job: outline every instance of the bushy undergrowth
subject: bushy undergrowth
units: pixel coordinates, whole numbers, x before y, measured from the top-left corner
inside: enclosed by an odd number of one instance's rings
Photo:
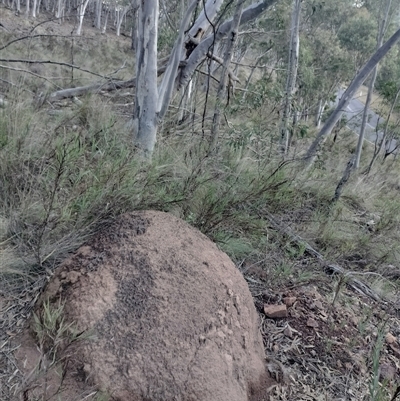
[[[245,125],[240,121],[223,130],[218,154],[210,154],[207,143],[195,128],[182,133],[182,126],[168,125],[168,136],[160,130],[159,141],[151,164],[143,162],[135,152],[130,132],[118,108],[110,101],[95,95],[82,99],[82,103],[64,102],[62,108],[50,111],[45,104],[38,110],[21,89],[16,89],[8,98],[15,99],[4,109],[0,109],[0,250],[1,254],[0,273],[6,278],[29,280],[54,268],[67,253],[74,250],[112,217],[139,209],[156,209],[174,213],[199,229],[213,240],[239,264],[244,260],[261,261],[272,277],[286,278],[285,271],[304,255],[304,249],[274,227],[268,217],[272,215],[323,253],[328,260],[338,261],[351,268],[379,270],[381,265],[396,263],[399,256],[398,213],[400,205],[397,195],[396,160],[390,168],[377,165],[373,175],[354,174],[338,203],[332,203],[333,194],[354,144],[354,137],[346,131],[336,142],[329,140],[317,162],[307,174],[301,174],[301,138],[297,138],[297,152],[284,160],[263,128],[261,112],[249,115]],[[371,149],[367,148],[364,157],[367,162]],[[180,135],[173,135],[178,128]]]
[[[338,261],[353,269],[379,270],[380,266],[396,262],[399,254],[398,213],[400,203],[392,187],[396,185],[395,175],[385,167],[385,179],[378,173],[367,177],[355,175],[338,203],[330,202],[353,141],[325,145],[337,157],[334,161],[325,154],[308,174],[301,174],[300,161],[295,154],[292,159],[283,160],[280,154],[254,133],[239,145],[227,134],[223,136],[218,154],[210,155],[202,136],[195,131],[182,136],[161,136],[151,164],[144,163],[135,152],[126,122],[119,118],[112,103],[97,96],[87,97],[80,105],[72,104],[56,113],[51,113],[44,107],[38,110],[30,101],[24,100],[23,92],[15,91],[13,102],[0,111],[0,219],[0,249],[1,255],[0,272],[7,283],[30,280],[54,268],[67,253],[75,249],[116,215],[140,209],[155,209],[171,212],[184,219],[210,237],[240,265],[244,260],[262,265],[273,277],[285,280],[298,259],[304,257],[304,250],[276,229],[270,222],[271,214],[285,227],[300,235],[330,260]],[[251,144],[250,140],[257,140],[257,149]]]
[[[265,224],[259,213],[262,207],[278,208],[284,198],[288,202],[296,196],[290,188],[289,170],[286,165],[279,166],[269,160],[261,164],[245,157],[237,157],[236,149],[225,147],[218,162],[208,157],[201,141],[193,138],[163,140],[154,156],[152,165],[143,163],[135,153],[123,121],[119,121],[107,103],[93,97],[85,100],[81,106],[76,106],[55,116],[49,115],[45,109],[35,110],[29,102],[16,101],[1,111],[0,177],[2,184],[0,192],[2,227],[1,233],[2,253],[9,255],[8,261],[2,258],[1,274],[32,274],[52,267],[68,252],[74,249],[112,217],[125,212],[147,208],[170,211],[182,217],[227,248],[233,256],[241,256],[261,241]]]

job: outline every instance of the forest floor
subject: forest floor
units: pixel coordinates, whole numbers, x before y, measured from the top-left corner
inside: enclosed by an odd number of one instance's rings
[[[313,196],[323,185],[337,179],[344,167],[337,167],[339,156],[345,158],[353,144],[350,138],[345,145],[329,144],[337,158],[323,173],[334,171],[333,175],[326,178],[321,175],[304,185],[294,183],[290,193],[294,195],[302,190],[303,201],[299,207],[282,198],[275,207],[274,218],[278,219],[281,230],[270,220],[270,214],[258,209],[259,220],[266,221],[262,250],[256,255],[237,254],[238,243],[230,253],[225,240],[221,246],[235,261],[248,283],[260,316],[260,327],[264,340],[268,369],[278,384],[269,390],[271,400],[337,401],[342,400],[395,400],[400,382],[400,301],[397,281],[400,277],[396,249],[390,259],[384,252],[399,245],[398,217],[400,208],[395,203],[400,186],[395,174],[389,177],[387,172],[396,171],[389,167],[377,178],[362,177],[354,181],[351,189],[358,188],[358,196],[348,193],[339,209],[334,209],[335,218],[323,216],[322,196],[314,201]],[[118,79],[129,79],[134,75],[129,37],[116,37],[114,32],[101,35],[87,23],[84,27],[82,38],[67,41],[72,47],[57,48],[61,44],[50,37],[29,39],[30,45],[10,46],[0,51],[0,58],[22,58],[42,56],[42,60],[61,59],[103,75],[124,65],[117,75]],[[0,398],[8,400],[21,378],[12,360],[12,350],[9,343],[26,323],[34,302],[46,283],[46,274],[38,281],[39,287],[32,286],[18,294],[18,288],[0,292],[0,363]],[[82,133],[103,116],[104,110],[125,119],[129,117],[133,96],[130,92],[107,98],[103,95],[101,101],[90,99],[76,113],[74,103],[67,101],[47,106],[46,113],[66,112],[65,122],[60,113],[52,123],[55,131],[61,126]],[[13,38],[36,35],[58,35],[71,38],[73,26],[69,23],[34,21],[1,8],[0,47]],[[24,79],[33,94],[52,89],[54,85],[46,81],[36,82],[37,76],[56,79],[58,87],[67,87],[71,79],[71,70],[58,67],[49,71],[44,65],[31,66],[18,63],[12,65],[27,69]],[[10,287],[9,261],[5,256],[9,249],[0,249],[0,288]],[[168,205],[173,213],[179,214],[167,190],[164,203],[149,195],[146,205],[165,210]],[[98,78],[75,71],[80,83],[92,82]],[[322,261],[304,244],[309,244],[325,255]],[[183,174],[174,167],[168,174],[168,181]],[[343,273],[334,273],[330,267],[332,263],[343,266]],[[0,95],[11,101],[6,86],[1,86]],[[8,240],[5,229],[0,234],[0,247]],[[366,283],[366,289],[352,286],[355,279]],[[184,217],[191,223],[194,219],[194,207]],[[0,78],[7,79],[11,72],[2,70]],[[0,215],[5,220],[11,220],[3,208]],[[371,204],[374,195],[382,209]],[[279,308],[278,316],[271,314],[271,309]],[[384,203],[379,197],[391,193]],[[379,104],[379,96],[374,96],[373,104]],[[294,240],[300,234],[305,240]],[[145,185],[147,192],[152,189],[151,185]],[[72,118],[68,113],[71,109],[75,113]],[[90,144],[98,153],[97,144]],[[218,242],[216,233],[211,238]]]

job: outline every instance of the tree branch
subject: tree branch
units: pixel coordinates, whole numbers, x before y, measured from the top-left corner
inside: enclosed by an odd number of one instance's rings
[[[191,53],[187,61],[186,67],[182,69],[182,72],[179,83],[179,88],[185,87],[193,74],[199,63],[205,58],[212,47],[217,42],[224,38],[229,33],[231,29],[233,19],[232,18],[222,24],[214,34],[208,36],[197,45]],[[240,26],[255,19],[268,9],[279,0],[263,0],[248,7],[243,11],[240,22]]]
[[[0,68],[6,69],[14,71],[26,73],[32,75],[36,77],[44,80],[50,83],[54,86],[58,88],[62,88],[47,78],[45,77],[28,70],[8,66],[0,65]]]
[[[41,37],[55,37],[70,38],[74,39],[77,38],[81,38],[83,37],[72,35],[67,35],[69,36],[63,35],[59,35],[41,34],[37,34],[39,35],[34,35],[21,37],[13,40],[9,42],[2,47],[0,47],[0,51],[3,50],[12,44],[23,40],[36,38]],[[90,38],[84,38],[87,39],[92,39]]]
[[[38,60],[18,59],[0,59],[0,62],[4,62],[15,63],[19,62],[29,64],[48,64],[64,66],[82,71],[90,74],[96,76],[106,79],[110,79],[110,77],[109,76],[105,76],[91,71],[72,64],[63,62],[57,62],[49,60]]]

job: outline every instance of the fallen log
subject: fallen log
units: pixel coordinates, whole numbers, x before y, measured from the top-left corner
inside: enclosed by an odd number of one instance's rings
[[[97,83],[92,84],[78,87],[74,88],[70,88],[58,90],[47,95],[44,95],[39,98],[39,102],[50,101],[58,101],[63,99],[81,96],[90,93],[109,92],[120,89],[136,88],[136,76],[131,79],[126,81],[121,80],[117,81],[111,80],[107,82]],[[160,66],[157,71],[157,75],[159,76],[164,73],[166,69],[166,65]],[[180,61],[179,68],[187,64],[185,61]]]
[[[47,95],[43,95],[39,98],[39,102],[48,101],[52,102],[57,101],[64,99],[69,98],[80,96],[90,93],[108,92],[120,89],[134,88],[136,85],[136,78],[125,81],[112,81],[104,83],[97,83],[89,85],[73,88],[62,89],[51,93]]]

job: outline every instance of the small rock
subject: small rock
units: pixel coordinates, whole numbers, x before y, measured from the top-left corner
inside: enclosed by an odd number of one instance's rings
[[[321,302],[322,301],[316,300],[314,304],[316,308],[319,308],[317,309],[322,310],[323,308],[323,306]]]
[[[387,381],[393,380],[394,379],[396,374],[396,370],[392,365],[387,363],[383,363],[380,367],[380,371],[379,380],[382,382],[386,380]]]
[[[293,332],[290,326],[288,325],[287,325],[283,332],[285,336],[291,339],[293,338]]]
[[[307,321],[306,325],[309,327],[317,328],[319,326],[318,322],[313,319],[314,318],[309,318]]]
[[[297,298],[295,297],[286,297],[282,299],[284,300],[283,301],[287,307],[289,307],[293,305],[294,305],[294,304],[297,300]]]
[[[393,344],[393,343],[397,342],[397,338],[392,334],[389,332],[387,333],[385,338],[387,343],[389,344]]]
[[[322,295],[318,292],[316,288],[314,288],[310,291],[310,295],[314,297],[317,301],[318,300],[322,299]]]
[[[267,317],[274,318],[284,318],[288,316],[287,312],[287,308],[286,305],[270,305],[264,304],[264,312]]]
[[[400,358],[400,349],[396,347],[392,344],[389,344],[389,346],[393,352],[396,357],[399,358]]]

